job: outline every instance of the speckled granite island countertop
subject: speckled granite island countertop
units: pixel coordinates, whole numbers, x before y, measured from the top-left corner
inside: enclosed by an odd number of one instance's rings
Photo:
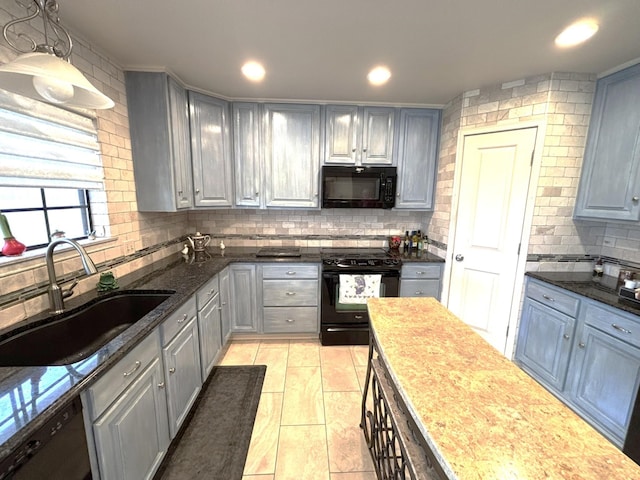
[[[514,364],[495,350],[470,328],[433,298],[379,298],[369,300],[368,305],[373,333],[379,354],[404,402],[437,460],[450,480],[521,480],[556,479],[587,480],[640,480],[640,467]]]

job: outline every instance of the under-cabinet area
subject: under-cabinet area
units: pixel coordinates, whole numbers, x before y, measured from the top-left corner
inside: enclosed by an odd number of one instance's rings
[[[558,277],[570,278],[571,274],[549,274],[540,272],[526,278],[525,295],[516,347],[515,361],[524,370],[554,394],[612,442],[634,458],[638,458],[638,446],[624,445],[637,401],[637,396],[640,385],[640,316],[617,307],[614,293],[605,303],[607,280],[590,280],[591,274],[582,274],[582,283],[573,280],[575,290],[584,289],[585,295],[561,287]],[[544,277],[551,277],[552,283],[545,282]],[[601,296],[604,301],[597,301],[594,297]],[[611,286],[615,287],[616,279],[612,279]]]

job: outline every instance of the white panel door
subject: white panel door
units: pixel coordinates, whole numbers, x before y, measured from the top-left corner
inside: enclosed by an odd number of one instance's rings
[[[448,308],[461,319],[470,325],[494,347],[504,354],[523,226],[530,174],[537,128],[524,129],[465,136],[462,157],[462,169],[454,240],[448,303]]]

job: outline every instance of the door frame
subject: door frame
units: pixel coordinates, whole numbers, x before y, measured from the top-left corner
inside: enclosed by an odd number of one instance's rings
[[[453,189],[445,265],[443,274],[442,303],[448,307],[451,276],[456,230],[462,174],[462,161],[464,154],[464,145],[466,137],[470,136],[533,128],[537,129],[533,160],[531,168],[521,238],[521,243],[509,319],[505,351],[505,357],[512,359],[515,348],[515,341],[519,325],[518,321],[521,307],[527,256],[532,225],[536,198],[545,141],[546,121],[540,120],[489,126],[468,128],[461,128],[458,133],[457,146],[455,161]]]

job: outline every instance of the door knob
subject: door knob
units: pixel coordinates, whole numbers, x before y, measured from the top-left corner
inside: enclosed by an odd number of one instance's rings
[[[462,254],[458,254],[455,256],[455,260],[459,262],[463,261],[464,260],[464,256]]]

